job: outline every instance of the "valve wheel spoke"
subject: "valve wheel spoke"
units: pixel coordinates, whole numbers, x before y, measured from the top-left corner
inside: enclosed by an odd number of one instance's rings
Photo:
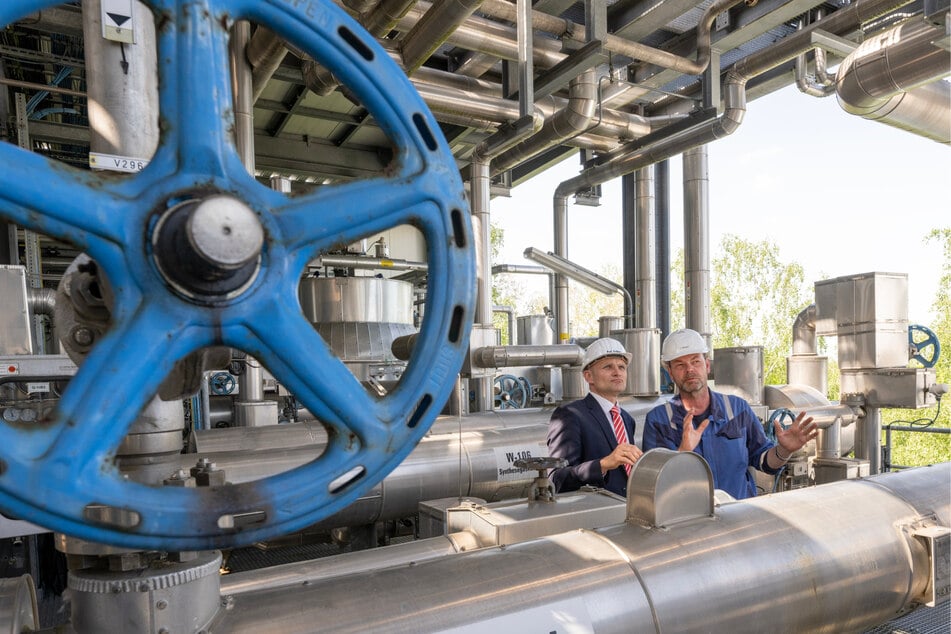
[[[177,0],[169,10],[176,12],[176,20],[157,27],[159,70],[159,103],[163,134],[162,143],[153,161],[152,169],[187,175],[202,175],[216,177],[237,176],[246,172],[238,157],[232,130],[235,124],[228,50],[227,13],[215,3],[203,10],[198,3]]]
[[[4,186],[0,188],[0,211],[7,218],[19,225],[40,233],[65,240],[85,249],[98,239],[116,243],[122,240],[123,225],[117,222],[119,209],[129,202],[112,192],[91,173],[62,165],[50,159],[6,143],[0,143],[0,163],[3,167]]]
[[[158,149],[142,173],[116,178],[64,168],[45,158],[0,143],[0,216],[83,248],[93,258],[112,289],[111,328],[79,366],[50,422],[30,429],[0,424],[0,509],[64,533],[131,549],[181,550],[236,547],[302,529],[355,501],[401,462],[432,423],[453,386],[466,349],[473,313],[474,256],[465,194],[454,160],[436,123],[407,78],[379,44],[342,10],[329,2],[291,3],[268,0],[144,0],[156,17],[161,135]],[[254,356],[322,420],[331,433],[319,458],[254,482],[190,489],[126,481],[114,464],[114,455],[145,404],[157,394],[177,363],[192,353],[213,346],[230,346]],[[333,72],[366,108],[392,145],[394,158],[378,177],[343,185],[323,186],[307,196],[288,198],[262,187],[249,175],[237,152],[228,48],[229,30],[235,20],[250,20],[286,38]],[[297,290],[306,263],[318,253],[401,224],[416,225],[426,240],[428,272],[424,322],[409,364],[396,387],[383,397],[368,393],[300,312]],[[44,0],[12,0],[0,6],[0,25],[51,3]]]
[[[286,235],[290,236],[288,250],[295,251],[306,246],[308,254],[327,251],[336,246],[350,244],[366,236],[403,223],[411,223],[418,226],[436,221],[441,211],[438,205],[439,194],[429,172],[406,178],[380,178],[325,187],[308,196],[290,200],[287,205],[276,211],[276,217]]]
[[[384,445],[393,413],[363,387],[344,364],[333,354],[311,324],[298,312],[293,311],[283,303],[276,302],[247,326],[261,347],[250,345],[251,353],[269,369],[320,421],[332,426],[341,434],[354,433],[358,442],[364,446],[377,446]],[[321,381],[312,380],[320,375]]]

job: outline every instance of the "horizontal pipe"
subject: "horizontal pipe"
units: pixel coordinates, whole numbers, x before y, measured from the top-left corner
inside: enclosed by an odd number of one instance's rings
[[[401,259],[382,258],[359,256],[322,255],[311,263],[311,267],[349,268],[427,271],[429,266],[423,262],[408,261]]]
[[[951,60],[946,49],[934,43],[946,36],[945,24],[935,25],[920,17],[906,22],[886,32],[867,39],[844,59],[837,72],[835,88],[840,106],[849,113],[897,127],[946,144],[951,143],[951,85],[941,79],[951,73]]]
[[[226,596],[258,591],[285,588],[292,589],[299,586],[346,575],[387,568],[412,563],[416,564],[460,552],[460,543],[466,544],[461,550],[468,550],[478,547],[478,541],[469,533],[460,533],[451,537],[444,536],[360,551],[289,564],[267,567],[240,573],[229,574],[221,578],[221,595]]]
[[[820,429],[825,429],[838,422],[843,426],[847,426],[853,424],[856,420],[857,416],[854,410],[848,405],[826,405],[828,406],[810,407],[805,407],[798,411],[806,412],[806,415],[812,417],[814,421]]]
[[[271,630],[288,634],[323,630],[337,632],[448,631],[520,631],[529,622],[536,631],[645,632],[707,632],[756,633],[776,629],[822,633],[863,632],[910,608],[925,591],[930,577],[930,562],[925,542],[912,535],[912,528],[924,521],[949,526],[951,509],[946,492],[951,466],[944,464],[865,479],[842,481],[718,506],[713,517],[701,517],[656,529],[631,522],[595,530],[577,530],[538,539],[302,585],[235,594],[216,622],[220,630],[235,633]]]
[[[56,94],[60,94],[83,98],[87,97],[85,92],[63,88],[53,85],[41,84],[2,77],[0,77],[0,85],[5,85],[18,88],[22,88],[30,90],[43,91]]]
[[[533,482],[536,472],[528,471],[516,474],[505,471],[512,466],[505,460],[505,453],[528,451],[534,456],[547,456],[547,430],[552,408],[533,408],[507,412],[487,412],[459,418],[442,416],[408,457],[374,488],[348,507],[315,525],[319,529],[361,525],[404,517],[416,513],[419,500],[436,499],[461,495],[494,501],[524,496]],[[199,457],[208,458],[224,471],[226,480],[233,483],[249,482],[298,467],[319,457],[326,444],[326,433],[320,423],[298,423],[254,428],[207,430],[194,433],[192,447],[195,453],[173,455],[160,461],[138,462],[127,460],[120,465],[121,471],[137,482],[159,483],[176,471],[194,466]],[[620,401],[621,406],[639,421],[661,400],[628,398]]]
[[[572,345],[521,345],[517,346],[484,347],[476,350],[472,355],[472,361],[477,367],[493,368],[550,365],[563,365],[580,366],[584,356],[584,351],[580,346]]]

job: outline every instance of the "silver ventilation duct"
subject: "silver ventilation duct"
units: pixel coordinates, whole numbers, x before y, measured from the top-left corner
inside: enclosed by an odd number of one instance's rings
[[[936,25],[917,18],[866,40],[841,63],[836,76],[836,91],[840,106],[847,112],[903,129],[945,144],[951,143],[951,84],[940,79],[951,74],[951,55],[933,42],[946,36],[945,24]]]
[[[773,630],[824,633],[862,632],[927,599],[932,575],[929,531],[951,525],[951,507],[945,490],[951,471],[949,463],[861,480],[853,480],[713,507],[713,491],[688,454],[674,454],[676,459],[659,467],[645,457],[631,478],[653,471],[651,494],[628,500],[626,522],[598,530],[582,529],[533,540],[311,582],[235,594],[217,617],[215,631],[241,632],[280,631],[286,634],[297,632],[490,631],[578,631],[605,633],[707,632],[756,633]]]

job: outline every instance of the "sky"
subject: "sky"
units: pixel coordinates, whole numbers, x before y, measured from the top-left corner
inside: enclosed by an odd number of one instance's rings
[[[732,234],[754,242],[768,240],[778,245],[781,261],[801,264],[808,282],[871,271],[908,274],[910,323],[933,325],[933,297],[938,288],[943,253],[940,242],[923,240],[932,229],[951,226],[951,148],[925,138],[843,112],[833,96],[822,99],[808,96],[791,86],[749,103],[744,122],[732,135],[708,145],[710,258],[714,257],[723,235]],[[527,246],[553,251],[553,194],[558,184],[578,174],[580,166],[576,155],[511,190],[511,198],[497,197],[491,203],[492,222],[504,229],[504,243],[498,264],[535,264],[522,256]],[[621,180],[604,183],[600,208],[570,204],[568,212],[568,259],[599,273],[609,263],[621,270]],[[670,159],[671,258],[683,245],[682,162],[679,156]],[[541,289],[542,276],[522,276],[528,286]]]

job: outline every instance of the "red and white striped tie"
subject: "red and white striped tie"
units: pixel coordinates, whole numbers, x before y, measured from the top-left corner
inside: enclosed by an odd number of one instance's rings
[[[616,405],[610,410],[611,414],[614,432],[619,445],[622,444],[628,443],[628,440],[626,432],[620,413],[619,407]],[[631,470],[631,465],[625,463],[624,467],[627,474],[629,477]]]

